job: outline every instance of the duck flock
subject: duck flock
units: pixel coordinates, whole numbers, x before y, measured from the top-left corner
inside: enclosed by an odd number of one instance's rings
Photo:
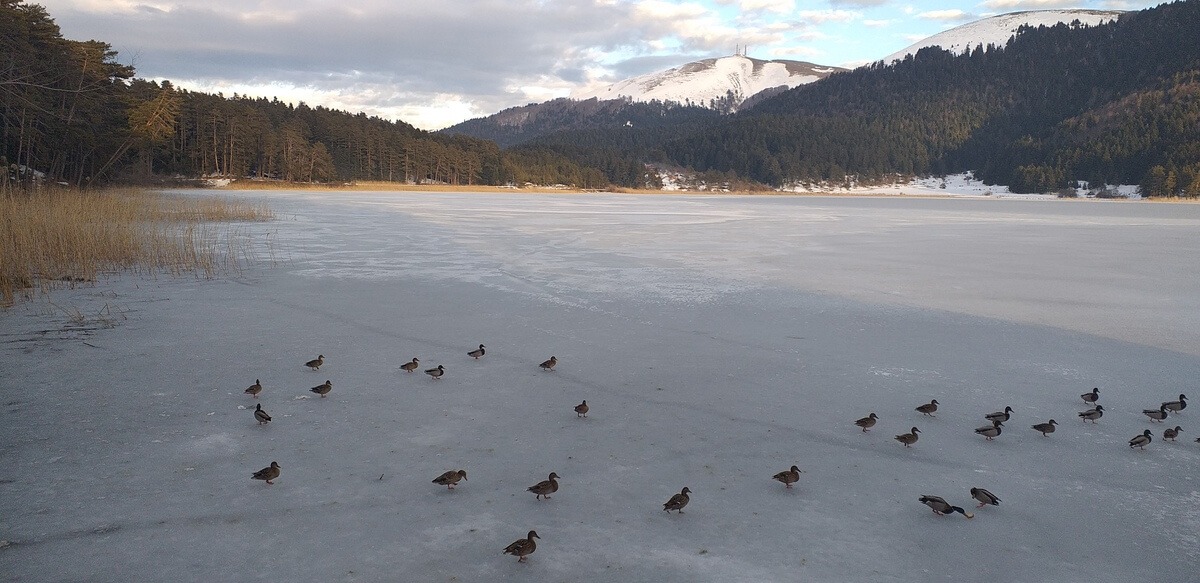
[[[987,424],[973,430],[989,442],[1005,434],[1005,423],[1012,421],[1014,410],[1007,405],[1003,410],[982,415]],[[1144,409],[1142,413],[1152,422],[1165,423],[1166,419],[1187,409],[1187,396],[1181,393],[1176,400],[1163,401],[1157,408]],[[934,514],[941,516],[957,513],[968,519],[974,518],[974,514],[940,496],[928,494],[919,497],[918,501],[930,508]],[[1098,387],[1079,396],[1089,408],[1076,414],[1083,423],[1097,423],[1105,414]],[[525,537],[516,540],[503,549],[503,553],[515,556],[523,563],[538,548],[535,539],[541,539],[535,530],[530,530]],[[559,474],[551,471],[547,478],[527,488],[539,500],[549,500],[559,489]],[[431,483],[453,490],[461,481],[467,481],[467,470],[451,469],[434,478]],[[690,501],[691,489],[684,487],[662,504],[662,511],[681,513]],[[976,509],[988,506],[999,506],[1001,498],[983,487],[971,487],[969,497],[977,502]],[[271,485],[282,475],[282,466],[275,460],[268,466],[252,473],[252,479]],[[799,480],[802,472],[796,464],[770,477],[790,490]],[[1154,441],[1155,433],[1146,428],[1127,442],[1131,449],[1143,450]],[[921,430],[913,425],[908,432],[896,435],[894,439],[906,448],[917,446]],[[882,418],[873,411],[866,416],[852,422],[864,433],[874,428]],[[941,404],[935,399],[914,408],[921,417],[935,418]],[[1059,423],[1054,419],[1029,426],[1046,438],[1056,432]],[[258,425],[268,425],[273,419],[259,402],[252,411]],[[324,399],[333,391],[333,383],[328,380],[309,389]],[[443,364],[423,370],[433,381],[441,380],[448,371]],[[1183,429],[1180,425],[1164,427],[1162,440],[1175,441]],[[243,391],[257,400],[265,389],[259,379]],[[573,408],[577,418],[586,418],[591,408],[585,399]],[[303,364],[311,370],[319,372],[325,361],[324,354]],[[415,372],[421,365],[416,357],[398,367],[408,373]],[[559,359],[552,356],[538,365],[544,371],[554,371]],[[467,352],[467,356],[477,360],[486,355],[486,346],[481,345]]]

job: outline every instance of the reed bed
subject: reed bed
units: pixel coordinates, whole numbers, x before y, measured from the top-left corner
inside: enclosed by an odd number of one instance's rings
[[[111,190],[91,192],[45,190],[33,193],[0,194],[0,304],[10,305],[20,297],[29,298],[36,293],[96,280],[100,274],[116,272],[194,274],[206,277],[238,269],[252,257],[250,236],[229,223],[270,220],[274,216],[266,206],[219,198],[180,197],[142,190]]]

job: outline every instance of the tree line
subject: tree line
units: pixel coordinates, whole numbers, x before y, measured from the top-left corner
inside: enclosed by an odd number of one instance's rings
[[[600,189],[608,184],[603,172],[541,147],[503,151],[492,141],[464,136],[439,135],[419,130],[406,123],[272,99],[216,95],[179,89],[170,83],[137,79],[134,68],[117,63],[117,53],[105,42],[66,40],[44,7],[15,0],[0,0],[0,133],[4,144],[0,161],[7,170],[0,179],[0,189],[28,188],[47,181],[85,187],[116,181],[136,181],[166,176],[254,177],[301,182],[389,181],[394,182],[431,182],[460,185],[561,184]]]

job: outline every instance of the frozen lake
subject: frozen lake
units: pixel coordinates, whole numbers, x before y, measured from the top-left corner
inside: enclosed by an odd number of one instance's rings
[[[66,290],[2,313],[0,460],[0,580],[357,581],[1073,581],[1194,580],[1200,560],[1200,403],[1159,425],[1140,412],[1193,392],[1200,365],[1200,205],[967,199],[373,193],[233,192],[222,195],[268,201],[278,220],[242,227],[255,237],[259,262],[224,280],[115,278],[93,288]],[[973,520],[935,516],[916,498],[936,494],[977,514]],[[987,442],[972,431],[1005,405],[1015,410],[1001,437]],[[499,551],[534,528],[539,548],[524,566]],[[1097,425],[1082,423],[1080,394],[1099,386],[1106,413]],[[273,423],[257,427],[245,388],[257,379]],[[554,470],[562,489],[545,502],[524,490]],[[694,494],[683,515],[664,514],[660,505],[686,485]],[[396,368],[412,358],[448,370],[441,381]],[[968,489],[986,487],[1003,500],[999,507],[973,509]],[[805,471],[791,492],[769,478],[793,464]],[[445,470],[469,472],[455,492],[429,483]],[[284,468],[274,487],[249,478],[273,460]],[[1145,451],[1130,450],[1127,440],[1148,428],[1155,436]],[[923,431],[912,449],[891,439],[913,426]],[[95,325],[72,324],[61,307],[78,307]],[[1061,425],[1049,438],[1028,428],[1052,417]],[[871,411],[881,420],[866,434],[852,424]],[[935,398],[942,404],[936,419],[912,408]],[[1178,444],[1161,440],[1163,425],[1184,427]],[[335,388],[325,400],[307,391],[328,378]],[[319,353],[327,360],[318,373],[302,367]],[[586,420],[571,411],[584,398],[592,408]],[[553,373],[536,367],[552,354],[560,361]],[[465,354],[482,342],[488,353],[477,362]]]

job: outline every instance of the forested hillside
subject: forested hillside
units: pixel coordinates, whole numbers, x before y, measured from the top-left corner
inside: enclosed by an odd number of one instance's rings
[[[134,68],[117,63],[117,54],[106,42],[66,40],[44,7],[15,0],[0,0],[0,137],[4,138],[0,161],[8,170],[0,180],[0,188],[24,188],[47,180],[85,187],[115,180],[141,180],[169,175],[251,177],[310,182],[369,180],[396,181],[433,181],[454,184],[558,183],[595,188],[608,184],[602,173],[547,150],[503,151],[491,141],[457,136],[441,136],[418,130],[407,124],[301,104],[295,106],[274,100],[205,94],[180,90],[169,84],[136,79]]]
[[[1006,184],[1018,191],[1050,191],[1080,180],[1096,183],[1144,184],[1151,195],[1200,195],[1200,102],[1197,89],[1200,54],[1200,1],[1191,0],[1124,15],[1116,22],[1090,28],[1062,25],[1023,31],[1005,48],[979,47],[960,57],[932,47],[890,67],[879,63],[788,91],[714,129],[669,141],[662,146],[671,161],[694,168],[730,171],[772,184],[809,180],[840,180],[849,172],[863,179],[879,179],[895,174],[936,174],[972,170],[984,181]],[[1161,172],[1162,184],[1145,182]]]

